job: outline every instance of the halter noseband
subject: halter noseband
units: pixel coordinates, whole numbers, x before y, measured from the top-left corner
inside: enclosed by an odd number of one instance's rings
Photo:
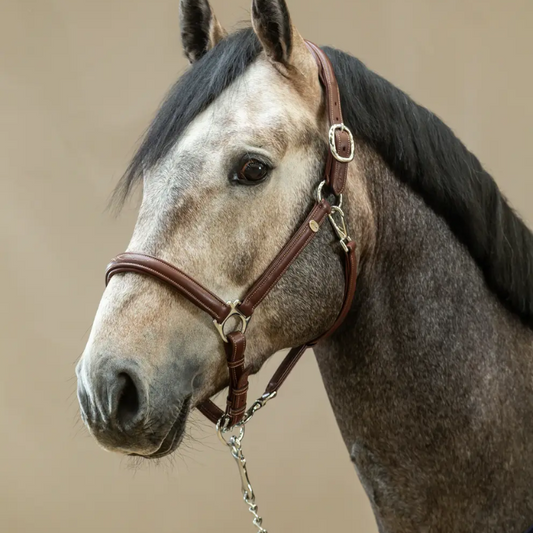
[[[306,350],[332,334],[341,324],[349,311],[355,291],[356,279],[356,263],[355,244],[347,234],[341,204],[347,176],[348,163],[354,159],[354,141],[351,132],[343,123],[339,89],[331,63],[325,54],[314,44],[306,41],[318,64],[320,78],[325,90],[327,112],[330,126],[328,155],[324,179],[318,190],[316,202],[306,219],[241,301],[225,302],[178,268],[160,259],[140,253],[125,253],[118,256],[109,264],[106,273],[106,285],[115,274],[131,272],[152,276],[168,284],[203,311],[210,315],[224,343],[229,373],[229,388],[225,413],[209,399],[197,407],[210,421],[224,430],[246,423],[256,411],[277,394],[279,388]],[[327,332],[311,342],[291,349],[271,379],[263,396],[246,412],[249,370],[245,365],[246,329],[255,309],[269,293],[307,245],[313,240],[327,217],[330,221],[339,239],[345,255],[345,288],[344,303],[336,320]],[[325,184],[339,199],[339,205],[333,206],[322,196],[322,188]],[[225,329],[228,320],[233,317],[240,321],[240,330],[227,333]]]

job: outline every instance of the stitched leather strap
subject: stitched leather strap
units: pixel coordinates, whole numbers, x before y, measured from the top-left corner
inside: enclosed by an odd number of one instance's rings
[[[213,423],[217,424],[225,414],[230,417],[230,424],[234,425],[240,421],[244,415],[246,410],[246,394],[241,393],[244,389],[247,393],[248,385],[249,369],[244,371],[244,351],[242,354],[241,380],[235,378],[232,374],[230,368],[230,384],[228,388],[228,394],[226,408],[226,413],[221,409],[211,400],[207,400],[197,406],[198,410]],[[235,350],[234,346],[235,332],[228,335],[229,343],[225,345],[227,358],[229,362],[230,358],[229,353]],[[243,335],[239,332],[238,335]]]
[[[325,200],[316,204],[306,219],[290,240],[283,248],[271,263],[267,269],[253,285],[239,307],[240,311],[247,316],[251,316],[257,305],[265,298],[281,277],[300,254],[310,241],[314,238],[326,217],[331,211],[331,205]],[[313,220],[316,224],[311,227]]]
[[[114,258],[108,266],[106,272],[106,286],[115,274],[127,272],[133,272],[149,275],[158,279],[173,287],[185,297],[220,323],[227,317],[231,308],[219,298],[178,268],[160,259],[145,254],[135,253],[125,253]]]
[[[319,67],[319,76],[325,90],[326,105],[330,128],[332,126],[344,124],[341,106],[340,92],[332,64],[326,54],[318,47],[310,41],[305,41],[308,47],[314,56]],[[348,164],[338,161],[333,155],[329,150],[326,166],[326,173],[325,178],[327,183],[337,196],[342,194],[345,188]],[[335,133],[335,143],[338,154],[343,157],[347,158],[351,153],[351,140],[349,132],[337,129]]]
[[[216,425],[219,421],[224,415],[224,411],[217,406],[213,401],[209,399],[198,405],[197,408],[209,421]]]
[[[356,290],[357,274],[356,244],[353,240],[347,243],[348,253],[347,251],[345,258],[345,292],[343,305],[339,314],[336,320],[327,332],[310,344],[311,347],[326,339],[329,337],[338,329],[345,319],[351,307]]]
[[[241,332],[233,332],[227,335],[228,343],[224,344],[225,348],[230,380],[227,401],[226,413],[229,417],[232,426],[242,419],[246,409],[246,405],[248,388],[248,377],[250,371],[245,369],[245,360],[246,338]]]
[[[225,413],[229,418],[229,423],[231,427],[239,422],[244,415],[246,410],[247,394],[249,385],[248,380],[250,370],[245,368],[245,356],[246,340],[244,335],[240,332],[233,332],[227,335],[228,341],[225,345],[226,356],[229,372],[229,386],[225,412],[210,400],[204,402],[198,406],[199,411],[216,425]]]
[[[291,349],[278,368],[265,389],[265,393],[271,394],[278,391],[300,359],[310,346],[311,345],[306,344]]]
[[[356,263],[356,244],[352,241],[347,244],[349,250],[346,254],[345,261],[345,266],[346,276],[344,302],[340,312],[337,318],[329,330],[317,339],[307,344],[298,347],[292,348],[280,365],[268,384],[266,388],[265,393],[277,392],[302,356],[307,350],[333,334],[343,322],[351,307],[356,287],[357,272]]]

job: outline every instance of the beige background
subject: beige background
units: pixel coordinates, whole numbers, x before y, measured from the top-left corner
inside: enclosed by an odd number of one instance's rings
[[[179,41],[178,0],[0,0],[0,241],[1,245],[0,426],[0,533],[101,533],[252,532],[249,516],[240,500],[237,472],[229,454],[218,443],[211,428],[199,418],[191,430],[193,438],[174,458],[132,469],[128,460],[102,451],[78,422],[74,371],[103,288],[103,270],[108,260],[127,245],[135,216],[135,205],[128,207],[117,221],[103,211],[106,201],[164,93],[185,66]],[[289,0],[293,18],[305,36],[317,42],[333,44],[350,51],[444,118],[486,165],[518,210],[533,224],[533,128],[532,90],[533,8],[532,0]],[[291,378],[281,396],[250,428],[246,447],[262,513],[270,532],[376,531],[372,515],[336,427],[313,358],[308,356]],[[248,18],[248,0],[212,0],[220,19],[228,27]],[[266,379],[265,373],[254,381],[257,385]]]

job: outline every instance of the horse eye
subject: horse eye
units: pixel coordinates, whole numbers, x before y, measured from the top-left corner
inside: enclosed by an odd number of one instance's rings
[[[260,182],[264,180],[268,174],[270,168],[264,163],[255,159],[251,159],[245,163],[241,170],[239,174],[240,181],[244,182],[248,182],[252,184]]]

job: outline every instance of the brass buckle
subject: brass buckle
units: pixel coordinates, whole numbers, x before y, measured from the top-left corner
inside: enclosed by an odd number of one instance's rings
[[[226,318],[220,323],[215,319],[213,322],[222,339],[224,343],[228,343],[227,337],[224,331],[225,326],[229,319],[233,317],[238,317],[241,322],[241,333],[245,334],[251,317],[246,316],[237,308],[241,303],[238,299],[233,302],[228,301],[227,304],[230,308],[230,311]]]
[[[330,128],[329,135],[329,139],[330,149],[333,155],[339,162],[343,163],[347,163],[351,162],[354,158],[355,154],[355,145],[353,136],[349,128],[348,128],[342,123],[340,124],[335,124]],[[348,133],[350,141],[350,153],[349,157],[343,157],[338,153],[336,145],[335,132],[338,130],[344,131]]]

